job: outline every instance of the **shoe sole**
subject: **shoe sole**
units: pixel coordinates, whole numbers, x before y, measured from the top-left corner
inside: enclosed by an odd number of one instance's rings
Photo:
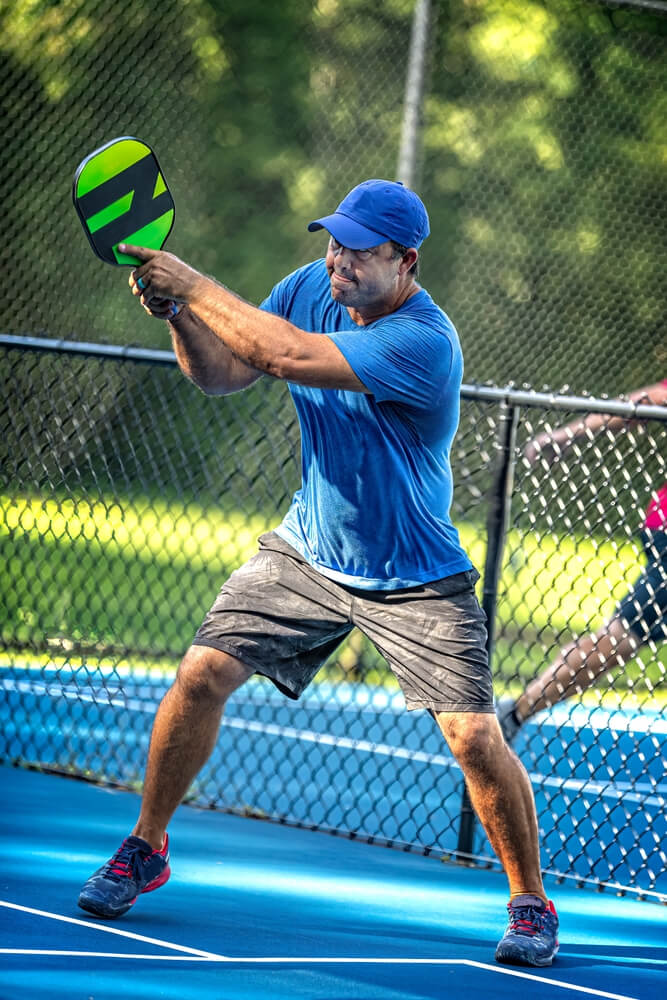
[[[558,945],[551,955],[542,959],[537,958],[532,959],[519,955],[499,955],[497,952],[494,959],[500,964],[516,965],[528,967],[546,967],[551,965],[558,952]]]
[[[104,905],[104,903],[95,899],[84,896],[83,893],[79,896],[78,905],[81,909],[98,917],[106,919],[113,919],[123,915],[133,906],[139,895],[153,891],[164,885],[172,873],[168,864],[165,869],[149,883],[130,901],[115,909]]]

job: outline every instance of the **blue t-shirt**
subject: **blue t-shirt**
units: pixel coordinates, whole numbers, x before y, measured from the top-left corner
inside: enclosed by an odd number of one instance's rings
[[[449,517],[452,494],[450,448],[459,420],[459,395],[463,365],[458,337],[450,320],[422,288],[398,310],[366,326],[356,325],[345,308],[332,299],[325,260],[318,260],[295,271],[277,284],[260,308],[285,318],[304,331],[329,335],[370,393],[317,388],[288,383],[301,428],[302,483],[277,533],[324,575],[349,586],[368,589],[394,589],[414,586],[472,568]]]

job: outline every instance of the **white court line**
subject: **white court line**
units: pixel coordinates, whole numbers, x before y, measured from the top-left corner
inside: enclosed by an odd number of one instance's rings
[[[462,960],[462,964],[475,968],[485,969],[497,973],[515,976],[570,990],[592,996],[606,998],[610,1000],[638,1000],[631,997],[581,986],[532,974],[520,972],[497,965],[490,965],[469,960]]]
[[[96,922],[69,917],[62,915],[0,900],[0,906],[26,913],[41,916],[63,922],[85,927],[106,933],[112,934],[174,950],[196,957],[217,960],[224,959],[224,956],[213,954],[199,949],[195,949],[159,939],[149,937]]]
[[[10,949],[0,948],[0,954],[60,957],[77,957],[103,959],[127,959],[139,961],[155,961],[190,962],[244,965],[408,965],[435,966],[463,966],[511,976],[565,989],[606,1000],[639,1000],[631,997],[565,982],[515,970],[464,959],[435,959],[339,957],[237,957],[209,955],[166,955],[81,951],[22,949]]]
[[[101,931],[184,953],[183,955],[143,955],[119,953],[0,948],[0,954],[15,955],[45,955],[67,957],[124,958],[156,961],[196,961],[247,965],[278,964],[287,965],[291,964],[412,965],[460,965],[529,980],[608,1000],[638,1000],[635,998],[581,986],[497,965],[492,965],[465,959],[423,958],[309,957],[231,957],[199,950],[98,923],[65,916],[58,914],[0,900],[0,906],[19,911]]]
[[[121,953],[115,952],[83,951],[47,949],[26,949],[0,948],[0,955],[22,955],[60,957],[77,957],[119,959],[149,960],[162,962],[167,961],[196,962],[230,962],[235,960],[224,956],[206,955],[177,955]]]

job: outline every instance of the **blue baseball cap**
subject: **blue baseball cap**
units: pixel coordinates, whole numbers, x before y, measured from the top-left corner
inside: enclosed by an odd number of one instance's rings
[[[392,239],[403,246],[418,248],[430,232],[428,216],[425,207],[419,197],[402,183],[378,179],[370,179],[359,184],[345,197],[333,214],[311,222],[308,226],[308,231],[327,230],[337,242],[352,250],[368,249]]]

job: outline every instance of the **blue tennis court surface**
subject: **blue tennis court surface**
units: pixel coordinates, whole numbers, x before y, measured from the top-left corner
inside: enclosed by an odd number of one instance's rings
[[[495,871],[463,868],[428,858],[323,834],[182,806],[170,826],[173,876],[164,888],[141,897],[131,913],[111,924],[90,919],[75,905],[80,884],[116,847],[133,824],[138,806],[137,796],[57,776],[0,767],[4,806],[0,819],[0,998],[60,998],[94,1000],[122,996],[137,998],[305,998],[323,1000],[463,997],[468,989],[485,998],[517,996],[546,998],[597,997],[655,1000],[667,996],[667,909],[661,905],[549,884],[561,918],[561,953],[552,967],[542,971],[496,966],[492,954],[504,927],[505,879]]]

